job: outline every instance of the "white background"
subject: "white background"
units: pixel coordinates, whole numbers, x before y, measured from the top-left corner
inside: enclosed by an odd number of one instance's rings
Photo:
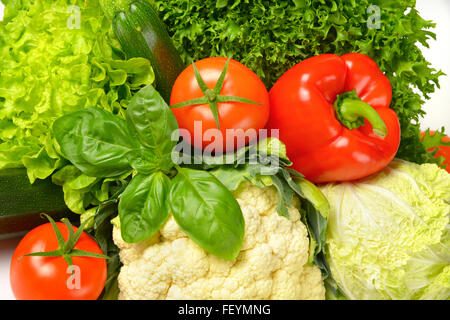
[[[450,32],[450,0],[417,0],[417,6],[423,18],[427,20],[432,20],[438,25],[434,31],[437,35],[437,40],[430,42],[431,49],[424,49],[424,55],[433,65],[436,69],[440,69],[450,76],[450,42],[449,38]],[[450,130],[450,77],[441,77],[441,89],[437,91],[427,103],[424,108],[427,114],[421,122],[424,129],[429,128],[438,129],[444,126]],[[20,239],[0,240],[0,299],[2,300],[14,298],[11,292],[9,284],[9,263],[14,249],[17,245]],[[2,16],[3,6],[0,2],[0,17]]]

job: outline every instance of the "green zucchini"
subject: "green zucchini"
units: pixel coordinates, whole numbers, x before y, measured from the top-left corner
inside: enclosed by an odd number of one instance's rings
[[[136,0],[132,1],[126,0],[104,0],[102,3],[103,9],[108,16],[112,17],[112,23],[114,32],[128,58],[139,57],[147,58],[151,63],[155,74],[156,88],[163,98],[169,103],[172,87],[179,74],[186,68],[166,29],[165,24],[160,20],[156,11],[148,1],[144,0]]]
[[[53,184],[50,179],[42,180],[38,180],[31,185],[25,169],[4,169],[0,171],[0,239],[10,237],[21,234],[43,223],[49,222],[46,219],[41,217],[40,213],[47,213],[55,219],[60,219],[64,217],[74,218],[74,215],[66,206],[64,200],[64,195],[61,187]]]

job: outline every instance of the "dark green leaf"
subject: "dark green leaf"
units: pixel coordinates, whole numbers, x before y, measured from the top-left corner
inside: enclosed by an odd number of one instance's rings
[[[284,168],[283,167],[280,171],[282,177],[293,191],[299,196],[303,198],[305,197],[303,190],[301,188],[294,180],[291,176],[290,171],[289,171]]]
[[[151,150],[155,154],[154,159],[158,159],[157,167],[166,171],[173,167],[171,156],[172,151],[178,141],[178,136],[172,137],[178,128],[177,120],[167,104],[157,91],[150,84],[142,89],[133,97],[128,106],[126,113],[127,123],[132,133],[143,146]]]
[[[215,177],[231,191],[236,191],[243,182],[248,181],[260,187],[265,187],[257,178],[253,176],[248,169],[248,165],[242,165],[237,168],[231,165],[224,165],[216,168],[210,171]]]
[[[310,237],[315,241],[315,247],[313,252],[310,252],[310,256],[314,258],[320,253],[324,253],[326,244],[327,219],[313,206],[311,202],[307,201],[302,201],[302,207],[305,213],[302,218],[304,224],[308,226]]]
[[[170,160],[166,158],[162,159],[154,150],[143,147],[141,147],[134,153],[130,154],[128,158],[131,166],[138,172],[144,174],[148,175],[156,171],[164,169],[166,170],[173,165]],[[167,160],[169,162],[163,162]]]
[[[289,68],[306,59],[326,52],[341,55],[351,52],[358,52],[370,56],[388,77],[391,83],[393,96],[391,107],[399,116],[401,128],[401,143],[397,157],[419,163],[440,163],[442,159],[436,159],[420,141],[420,119],[425,113],[422,106],[439,85],[439,78],[444,74],[436,70],[425,58],[420,47],[433,45],[435,23],[422,18],[416,7],[416,1],[408,0],[389,1],[379,0],[295,0],[291,1],[281,0],[228,1],[224,0],[209,1],[199,0],[155,0],[154,2],[176,45],[186,62],[211,57],[230,57],[242,63],[255,72],[269,89]],[[372,5],[379,6],[381,13],[379,26],[373,23],[373,13],[368,13],[367,9]]]
[[[209,172],[182,168],[178,168],[178,174],[172,182],[169,201],[173,215],[178,224],[190,238],[208,252],[224,259],[229,260],[234,260],[239,253],[243,242],[245,222],[240,207],[238,203],[231,193],[222,183]]]
[[[157,172],[148,176],[139,174],[134,177],[122,195],[119,202],[119,214],[121,226],[121,234],[123,239],[129,243],[135,243],[146,239],[156,233],[167,219],[169,211],[167,199],[170,185],[170,180],[166,175],[161,172]]]
[[[54,134],[64,156],[86,175],[94,177],[118,177],[130,171],[131,169],[128,158],[130,154],[135,153],[138,147],[137,143],[130,134],[125,121],[105,110],[96,108],[87,108],[62,117],[58,119],[54,122],[53,129]]]
[[[94,219],[94,234],[95,238],[101,249],[105,254],[109,255],[110,247],[115,247],[114,243],[112,240],[112,233],[113,227],[110,221],[116,216],[118,211],[117,204],[116,200],[112,200],[99,205],[96,213]]]
[[[127,185],[124,181],[120,188],[111,198],[100,205],[94,219],[94,236],[101,249],[110,259],[107,260],[107,278],[104,290],[101,296],[101,300],[117,300],[119,292],[117,276],[118,277],[122,264],[119,257],[119,249],[115,244],[112,238],[113,224],[112,226],[111,219],[117,215],[118,208],[117,207],[117,197],[122,194],[123,190]]]
[[[118,284],[118,276],[122,265],[120,261],[119,254],[117,251],[113,256],[111,256],[107,263],[107,278],[102,296],[101,297],[102,300],[117,300],[120,290]]]
[[[284,179],[281,179],[277,176],[275,175],[271,176],[271,177],[273,184],[276,188],[278,192],[278,198],[277,211],[279,215],[289,218],[289,214],[288,209],[292,200],[294,193],[294,191],[292,190]]]

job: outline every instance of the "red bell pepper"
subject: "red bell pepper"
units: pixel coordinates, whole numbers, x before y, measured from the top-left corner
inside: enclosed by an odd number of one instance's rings
[[[386,167],[397,153],[400,141],[400,125],[396,113],[390,108],[392,89],[389,81],[372,59],[362,54],[352,53],[341,56],[325,54],[307,59],[287,71],[276,83],[270,91],[270,101],[271,111],[268,128],[279,129],[280,138],[286,145],[289,157],[293,163],[293,168],[302,173],[311,181],[317,183],[348,181],[362,178],[379,171]]]

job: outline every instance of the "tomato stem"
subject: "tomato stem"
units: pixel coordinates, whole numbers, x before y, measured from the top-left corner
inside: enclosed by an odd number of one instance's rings
[[[217,127],[220,131],[220,120],[218,112],[218,103],[229,102],[235,102],[246,103],[250,104],[261,105],[261,104],[245,98],[233,96],[226,96],[220,95],[223,87],[230,59],[229,57],[214,87],[214,89],[210,89],[206,84],[202,78],[194,62],[193,67],[195,76],[198,84],[204,95],[203,97],[194,99],[176,104],[171,106],[171,108],[179,108],[191,106],[193,105],[208,104],[214,117]]]
[[[346,127],[350,129],[356,129],[365,125],[365,119],[370,123],[371,123],[374,133],[381,137],[386,137],[387,133],[387,128],[383,120],[374,108],[360,99],[357,95],[355,90],[346,92],[338,96],[334,104],[339,121]]]
[[[24,255],[18,259],[20,259],[26,256],[56,257],[63,257],[70,267],[74,266],[73,265],[72,257],[87,257],[109,259],[109,257],[105,255],[95,253],[77,249],[74,248],[76,244],[81,236],[83,231],[90,219],[86,219],[77,230],[75,233],[72,224],[65,218],[61,220],[65,225],[68,229],[68,237],[66,241],[64,239],[55,221],[48,215],[43,213],[42,215],[46,217],[49,221],[54,229],[55,233],[58,243],[58,249],[53,251],[41,252],[36,252]]]

